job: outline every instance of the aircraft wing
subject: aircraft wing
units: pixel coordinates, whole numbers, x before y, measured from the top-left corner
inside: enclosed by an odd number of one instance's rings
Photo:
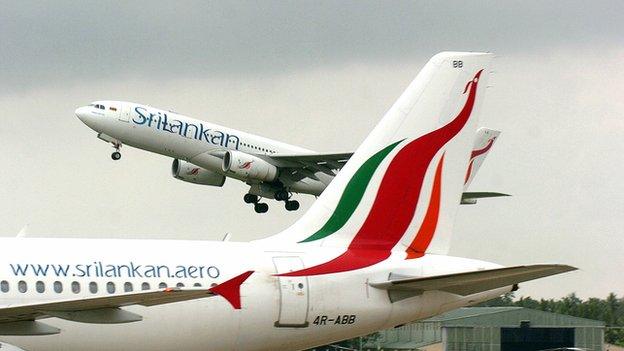
[[[197,299],[216,295],[208,289],[194,288],[164,288],[166,289],[92,297],[83,297],[58,301],[0,307],[0,334],[2,336],[3,324],[11,322],[30,321],[41,318],[54,317],[90,323],[121,323],[137,321],[141,320],[141,316],[120,309],[120,307],[134,305],[151,306]]]
[[[331,176],[336,176],[336,171],[340,170],[353,154],[351,151],[347,153],[326,153],[312,154],[274,155],[268,156],[274,165],[283,169],[288,169],[291,178],[298,180],[308,177],[315,179],[314,173],[321,172]]]
[[[373,287],[380,289],[388,290],[392,298],[394,292],[395,301],[408,297],[421,294],[425,291],[438,290],[460,295],[464,296],[517,284],[522,282],[576,270],[576,268],[567,265],[549,264],[535,265],[519,266],[451,274],[428,277],[421,277],[393,279],[383,282],[373,283],[368,283]]]

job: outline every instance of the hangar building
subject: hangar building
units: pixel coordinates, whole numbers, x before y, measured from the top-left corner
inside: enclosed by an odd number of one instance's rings
[[[574,347],[597,351],[603,351],[604,330],[605,322],[519,307],[474,307],[472,308],[462,308],[415,323],[380,332],[379,336],[365,345],[365,349],[372,350],[473,351],[534,351],[565,347]]]

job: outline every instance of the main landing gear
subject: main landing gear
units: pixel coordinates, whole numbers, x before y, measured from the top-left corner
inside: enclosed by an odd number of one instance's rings
[[[279,190],[274,196],[276,200],[280,201],[284,201],[285,205],[285,209],[289,211],[295,211],[299,209],[300,205],[298,201],[294,200],[289,200],[291,196],[288,192],[284,190]],[[248,193],[244,195],[243,199],[245,203],[252,204],[254,205],[254,209],[256,213],[266,213],[268,210],[268,203],[260,203],[260,197],[256,195]]]
[[[243,199],[245,203],[252,204],[254,205],[254,209],[256,213],[266,213],[268,210],[268,204],[259,202],[260,198],[256,195],[250,194],[245,194]]]
[[[121,154],[119,151],[122,145],[121,142],[113,142],[112,144],[116,151],[115,151],[111,154],[111,158],[116,161],[117,160],[121,159]]]
[[[285,202],[285,209],[288,211],[296,211],[300,206],[299,202],[295,200],[288,200],[291,198],[291,194],[287,191],[284,189],[280,189],[282,190],[277,191],[274,196],[276,200]]]

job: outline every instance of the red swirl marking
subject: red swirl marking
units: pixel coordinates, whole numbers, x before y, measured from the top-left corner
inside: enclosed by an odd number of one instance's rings
[[[456,117],[446,125],[419,138],[412,141],[403,147],[394,157],[384,175],[372,207],[362,226],[350,244],[345,253],[325,263],[302,270],[281,274],[283,276],[295,276],[316,275],[341,272],[367,267],[380,262],[389,257],[392,249],[404,234],[413,218],[419,198],[425,174],[433,158],[444,145],[459,133],[468,121],[474,106],[479,78],[483,70],[480,70],[466,85],[464,93],[470,89],[469,95],[462,109]]]
[[[486,146],[484,148],[475,150],[472,151],[470,161],[465,178],[464,183],[465,184],[467,183],[470,177],[472,171],[474,160],[479,156],[488,152],[492,146],[494,141],[497,137],[492,137],[494,138],[489,139]]]

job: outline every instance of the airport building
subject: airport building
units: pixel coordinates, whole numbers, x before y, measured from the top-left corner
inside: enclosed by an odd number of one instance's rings
[[[410,350],[433,351],[532,351],[552,349],[563,347],[574,347],[595,351],[603,351],[605,322],[519,307],[475,307],[473,308],[462,308],[415,323],[380,332],[376,337],[370,339],[363,348],[367,350]]]

